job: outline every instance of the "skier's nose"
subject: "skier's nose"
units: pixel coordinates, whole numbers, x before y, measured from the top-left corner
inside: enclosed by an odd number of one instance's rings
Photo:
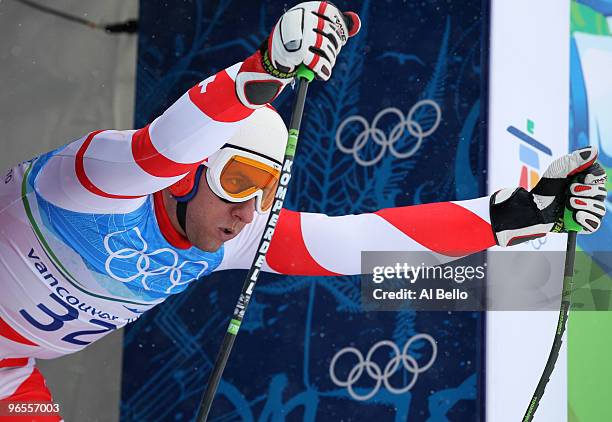
[[[232,208],[232,216],[236,217],[242,221],[243,223],[248,224],[252,222],[254,218],[255,208],[255,204],[256,198],[252,198],[247,201],[235,204]]]

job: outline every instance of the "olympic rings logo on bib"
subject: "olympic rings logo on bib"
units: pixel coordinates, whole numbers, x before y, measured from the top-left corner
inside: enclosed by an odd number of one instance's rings
[[[147,251],[148,245],[142,236],[139,227],[128,230],[109,233],[104,239],[104,246],[109,255],[105,262],[105,270],[112,278],[123,283],[129,283],[141,277],[140,283],[145,290],[152,290],[151,286],[155,284],[156,289],[165,288],[164,293],[171,293],[172,288],[187,284],[198,279],[208,268],[208,263],[204,261],[184,261],[178,266],[179,258],[176,252],[168,248],[161,248],[151,252]],[[132,230],[142,244],[141,249],[125,248],[113,250],[109,244],[113,236],[129,233]],[[134,269],[127,274],[121,275],[117,274],[112,265],[113,261],[126,261],[134,263]],[[183,267],[190,264],[200,268],[196,275],[182,281]],[[169,254],[163,261],[171,261],[170,265],[158,265],[157,268],[152,268],[156,261],[150,258],[160,256],[157,261],[159,262],[162,254]],[[118,263],[114,263],[124,266],[125,262]],[[149,278],[158,278],[150,282]]]
[[[356,162],[363,166],[370,166],[380,162],[388,149],[393,156],[399,159],[409,158],[418,151],[424,139],[432,135],[437,129],[441,122],[441,108],[436,102],[430,99],[423,99],[414,104],[406,115],[400,109],[393,107],[385,108],[377,113],[371,124],[363,117],[359,115],[353,115],[344,120],[339,126],[336,133],[336,145],[344,154],[352,154]],[[415,113],[424,107],[432,107],[435,114],[435,119],[431,127],[425,130],[415,118]],[[362,130],[352,141],[352,146],[347,146],[342,142],[344,132],[350,124],[357,124],[362,126]],[[384,130],[378,127],[381,119],[388,115],[395,116],[399,121],[390,131],[388,135]],[[406,136],[406,132],[417,140],[407,151],[400,152],[395,145],[399,140]],[[371,158],[364,158],[364,150],[371,138],[378,147],[378,152]]]
[[[337,352],[332,359],[329,370],[330,377],[335,384],[340,387],[346,387],[349,394],[353,399],[360,401],[368,400],[377,394],[382,384],[392,394],[402,394],[410,390],[416,383],[419,375],[429,369],[437,359],[437,344],[434,338],[428,334],[416,334],[408,340],[401,351],[395,343],[389,340],[382,340],[372,346],[364,359],[363,355],[356,347],[346,347]],[[409,347],[419,340],[426,340],[431,346],[431,356],[424,366],[420,366],[416,359],[409,354]],[[349,372],[345,380],[340,380],[336,373],[336,365],[341,356],[352,354],[356,356],[358,361]],[[354,385],[365,373],[375,381],[375,385],[369,393],[365,394],[356,393]],[[395,355],[382,368],[371,359],[377,350],[386,347],[390,348]],[[390,378],[399,370],[404,370],[411,374],[411,379],[405,386],[398,388],[391,385]]]

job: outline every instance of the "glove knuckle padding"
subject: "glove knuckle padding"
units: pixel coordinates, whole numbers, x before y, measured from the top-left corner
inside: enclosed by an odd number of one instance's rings
[[[323,13],[324,16],[328,18],[328,22],[332,23],[332,29],[334,33],[337,37],[341,43],[341,46],[345,45],[347,41],[349,32],[341,12],[335,6],[328,2],[327,6]]]
[[[585,211],[580,210],[574,214],[574,218],[578,224],[584,228],[588,233],[593,233],[599,228],[601,221],[600,217],[597,216]]]
[[[570,192],[572,195],[586,197],[591,197],[597,194],[597,193],[593,187],[585,184],[579,183],[572,183],[570,186]]]
[[[607,176],[605,172],[597,162],[596,166],[601,169],[601,172],[594,172],[586,173],[581,179],[583,183],[590,185],[604,185],[607,181]]]
[[[570,185],[570,193],[574,196],[578,197],[593,198],[603,202],[606,199],[607,191],[605,187],[601,185],[591,185],[579,183],[574,183]]]
[[[603,201],[599,201],[591,198],[577,197],[570,197],[570,205],[572,209],[579,210],[585,210],[591,213],[603,216],[606,211]]]
[[[332,23],[326,20],[323,27],[323,31],[326,35],[326,37],[332,45],[335,51],[339,53],[341,49],[345,44],[346,40],[343,41],[337,31],[337,25]]]
[[[591,233],[597,230],[601,224],[601,220],[606,212],[605,200],[607,195],[607,191],[605,184],[607,180],[607,176],[604,170],[599,163],[595,163],[575,177],[576,182],[571,184],[569,189],[571,196],[568,202],[568,206],[573,212],[574,219],[579,225],[583,227],[586,233]]]
[[[327,81],[331,76],[331,70],[332,66],[326,59],[320,58],[316,65],[311,69],[314,71],[318,78],[323,79],[321,80]]]

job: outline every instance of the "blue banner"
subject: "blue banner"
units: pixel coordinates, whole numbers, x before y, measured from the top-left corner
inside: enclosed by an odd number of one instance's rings
[[[364,29],[343,48],[329,83],[313,83],[310,89],[286,208],[339,215],[369,212],[388,207],[478,197],[486,194],[486,145],[484,123],[486,27],[488,18],[480,0],[411,2],[397,1],[374,1],[335,2],[342,9],[355,10],[361,17]],[[484,420],[484,319],[481,313],[419,312],[364,312],[361,307],[359,277],[286,277],[267,275],[260,278],[214,403],[209,421],[479,421]],[[202,280],[150,312],[126,330],[122,395],[122,421],[192,421],[246,272],[219,273]],[[136,124],[140,127],[151,121],[188,88],[217,71],[249,56],[263,41],[286,6],[282,1],[208,2],[197,0],[176,5],[141,1],[136,113]],[[288,88],[274,104],[287,122],[295,92]]]

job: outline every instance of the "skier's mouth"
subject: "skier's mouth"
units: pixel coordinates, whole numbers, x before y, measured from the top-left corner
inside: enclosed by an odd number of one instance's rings
[[[221,238],[225,241],[230,239],[234,237],[238,233],[234,229],[226,227],[220,227],[219,230],[221,233]]]

